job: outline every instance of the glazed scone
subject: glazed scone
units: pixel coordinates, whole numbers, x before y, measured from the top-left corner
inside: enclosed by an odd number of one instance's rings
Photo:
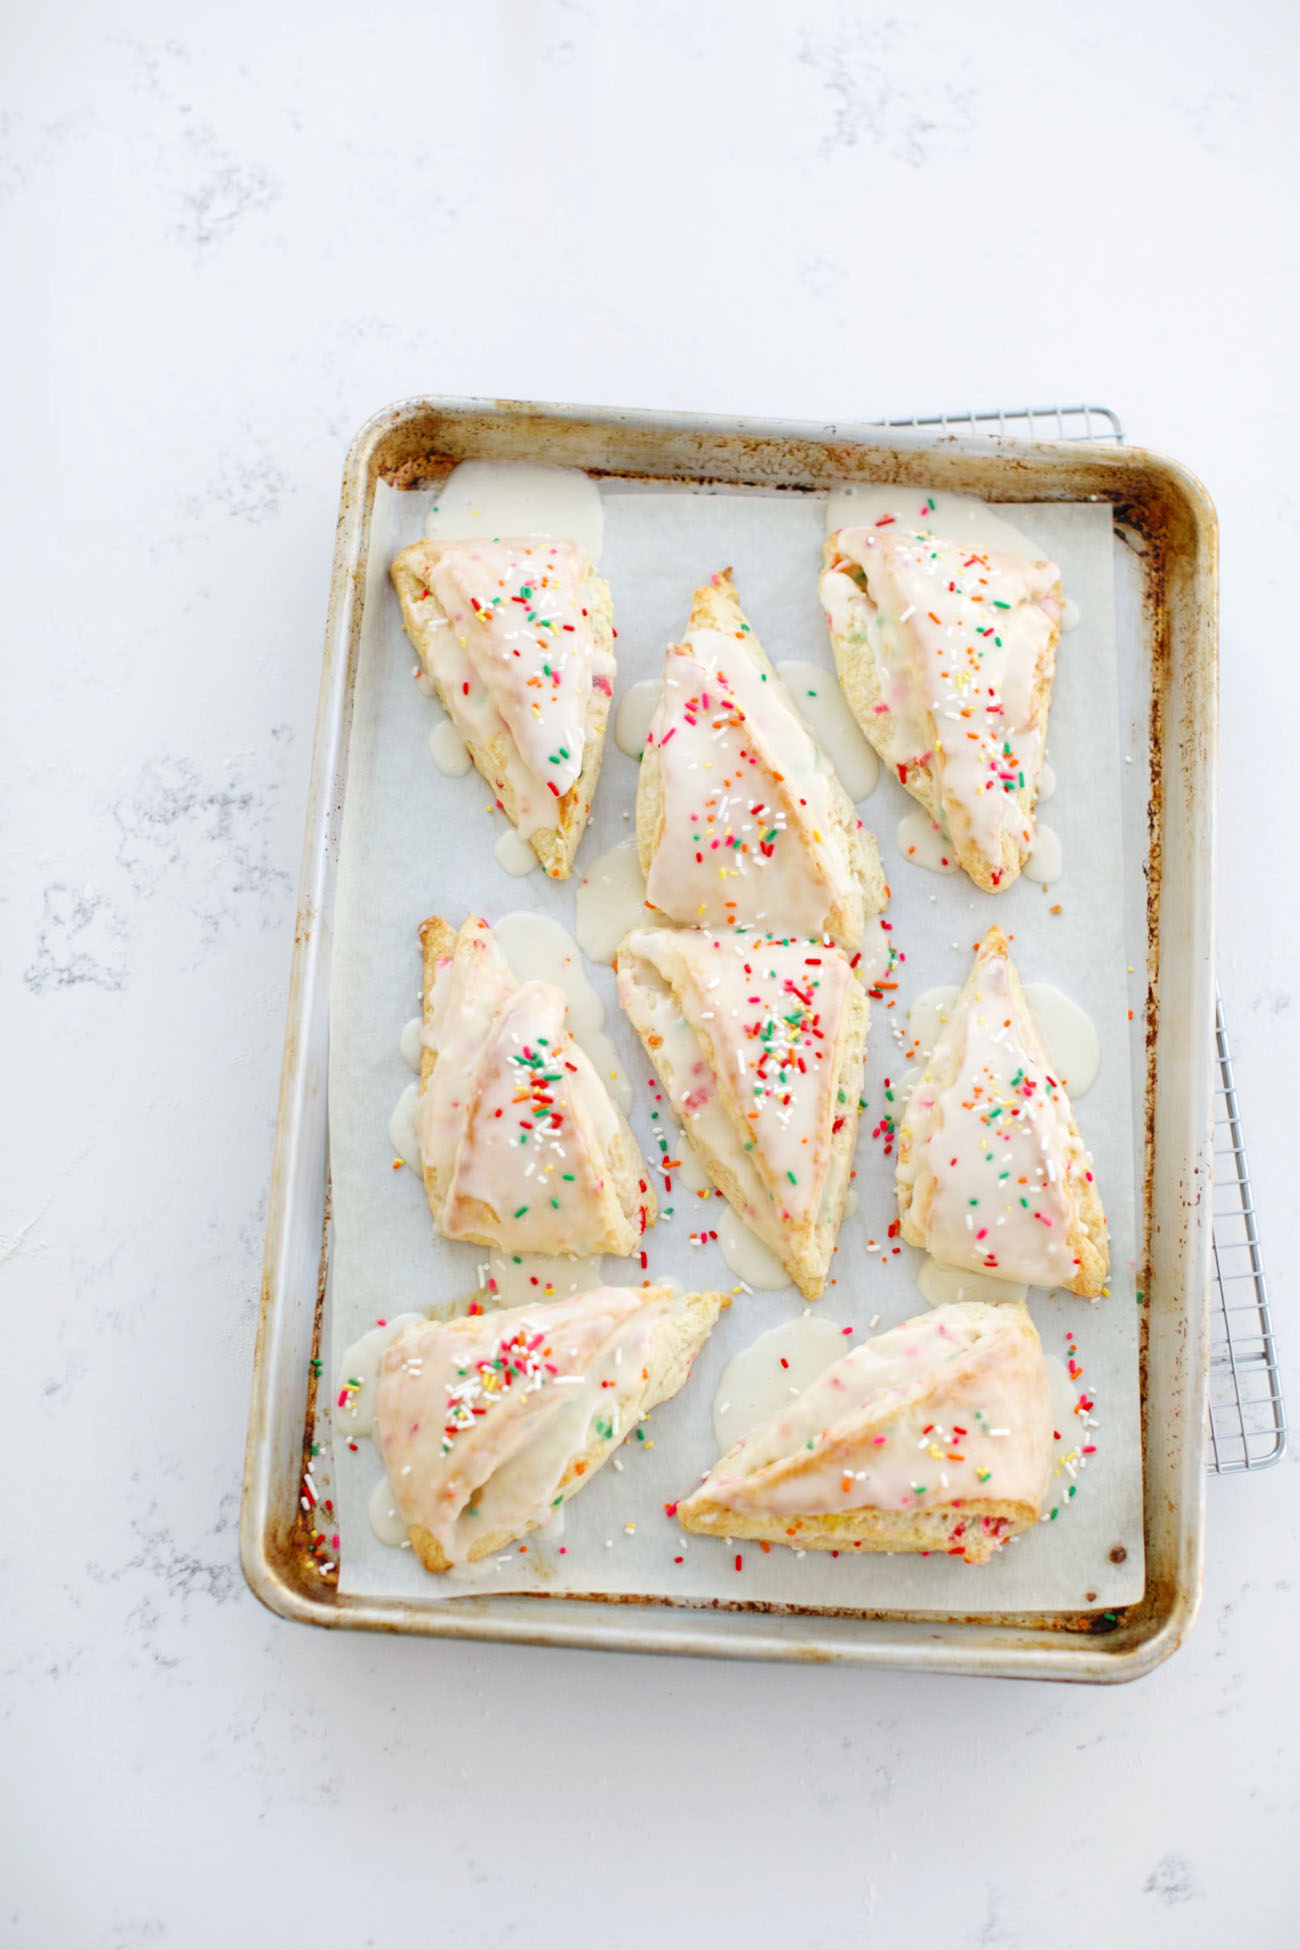
[[[1053,1431],[1049,1386],[1039,1338],[1024,1306],[970,1304],[936,1308],[854,1348],[719,1460],[698,1490],[678,1504],[678,1519],[689,1531],[805,1549],[879,1552],[944,1552],[979,1564],[1038,1520],[1052,1467]]]
[[[1050,561],[991,551],[981,553],[885,517],[876,526],[841,529],[826,540],[820,590],[842,689],[864,733],[888,766],[950,838],[962,868],[987,892],[1004,889],[1019,876],[1032,847],[1063,599],[1059,570]]]
[[[654,1192],[633,1135],[587,1055],[565,1027],[566,998],[561,990],[543,981],[517,982],[484,919],[470,916],[459,930],[434,915],[419,927],[423,958],[422,1054],[416,1125],[426,1189],[435,1224],[446,1237],[492,1245],[505,1252],[580,1255],[633,1253],[658,1214]]]
[[[648,731],[638,779],[636,835],[648,906],[678,925],[718,928],[741,926],[814,937],[824,933],[852,951],[861,945],[867,917],[883,910],[888,898],[875,838],[864,828],[829,760],[808,730],[740,607],[728,570],[696,589],[686,639],[666,650],[663,696]]]
[[[991,928],[977,950],[970,975],[908,1101],[900,1126],[896,1181],[903,1238],[948,1265],[1039,1287],[1063,1287],[1086,1298],[1103,1294],[1108,1268],[1107,1226],[1091,1163],[1064,1085],[1053,1070],[1001,930]]]
[[[564,1299],[407,1327],[383,1354],[375,1393],[374,1432],[397,1509],[424,1566],[433,1573],[481,1560],[539,1527],[598,1471],[647,1412],[679,1391],[728,1298],[720,1293],[682,1293],[666,1286],[637,1288],[598,1287]]]
[[[584,551],[574,542],[525,537],[500,540],[422,540],[399,552],[390,569],[408,636],[450,719],[502,809],[554,879],[568,877],[586,823],[600,767],[615,670],[611,594]]]
[[[869,1005],[843,951],[829,941],[781,940],[748,931],[635,929],[622,941],[617,958],[619,1001],[640,1037],[700,1163],[746,1225],[779,1259],[809,1299],[822,1293],[847,1197],[860,1108]]]

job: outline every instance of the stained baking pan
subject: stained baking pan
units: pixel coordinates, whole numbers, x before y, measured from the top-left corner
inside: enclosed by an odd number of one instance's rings
[[[333,571],[287,1025],[242,1507],[241,1552],[250,1587],[275,1611],[306,1623],[522,1642],[1111,1681],[1139,1676],[1174,1651],[1195,1616],[1202,1571],[1209,1283],[1213,1020],[1212,861],[1215,750],[1217,538],[1214,511],[1201,485],[1177,464],[1139,449],[940,438],[889,429],[744,421],[521,403],[419,399],[390,408],[360,431],[347,457]],[[1122,711],[1149,727],[1149,762],[1124,779],[1128,831],[1145,835],[1141,877],[1134,875],[1129,940],[1146,942],[1145,1032],[1135,1058],[1144,1150],[1141,1196],[1146,1592],[1122,1612],[959,1618],[620,1599],[489,1595],[436,1606],[341,1595],[313,1521],[312,1451],[330,1244],[326,1087],[331,918],[375,483],[418,485],[461,458],[542,460],[615,476],[815,491],[845,480],[911,482],[974,494],[992,502],[1102,501],[1113,509]]]

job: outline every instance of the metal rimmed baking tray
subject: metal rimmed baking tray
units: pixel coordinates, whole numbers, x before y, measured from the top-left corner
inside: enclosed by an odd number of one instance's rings
[[[386,410],[359,433],[347,458],[333,572],[273,1171],[241,1524],[243,1568],[255,1593],[280,1614],[314,1624],[526,1642],[1090,1680],[1134,1678],[1170,1654],[1190,1626],[1200,1593],[1203,1530],[1212,1095],[1209,1062],[1213,1024],[1212,860],[1216,690],[1216,531],[1213,510],[1200,484],[1176,464],[1138,449],[953,439],[856,426],[819,426],[512,403],[421,399]],[[1145,1034],[1135,1058],[1146,1145],[1142,1188],[1146,1594],[1124,1612],[939,1619],[601,1598],[468,1597],[443,1607],[342,1596],[312,1548],[302,1477],[310,1459],[330,1240],[326,1095],[330,928],[372,507],[377,480],[413,486],[468,458],[544,460],[613,475],[811,490],[853,478],[938,485],[997,501],[1103,501],[1113,508],[1123,710],[1148,728],[1149,762],[1124,780],[1130,831],[1146,834],[1130,900],[1130,940],[1146,946]]]

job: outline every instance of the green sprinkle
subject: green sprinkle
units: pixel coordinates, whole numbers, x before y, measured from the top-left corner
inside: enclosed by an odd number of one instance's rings
[[[797,1179],[795,1173],[791,1170],[787,1170],[787,1177],[792,1184],[797,1184]]]
[[[994,598],[993,606],[998,607],[1005,610],[1009,610],[1012,606],[1007,602],[1000,601]]]
[[[559,1199],[552,1194],[550,1201],[553,1208],[559,1210]]]
[[[516,1210],[513,1216],[517,1219],[525,1215],[528,1209],[528,1205],[526,1204]]]

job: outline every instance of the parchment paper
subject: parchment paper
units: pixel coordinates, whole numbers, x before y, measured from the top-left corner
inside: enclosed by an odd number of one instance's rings
[[[1121,896],[1124,874],[1111,517],[1105,505],[1017,507],[1014,518],[1053,556],[1083,620],[1061,643],[1047,747],[1059,784],[1041,816],[1063,836],[1064,877],[1047,891],[1023,878],[997,897],[905,863],[895,841],[897,823],[916,803],[887,775],[858,810],[881,844],[901,965],[895,1008],[873,1002],[864,1111],[857,1152],[858,1211],[844,1225],[821,1312],[854,1330],[844,1347],[924,1309],[914,1281],[922,1256],[886,1236],[896,1212],[892,1165],[871,1133],[887,1108],[884,1080],[904,1071],[894,1030],[923,989],[965,980],[973,945],[995,919],[1009,934],[1023,979],[1055,983],[1090,1012],[1101,1036],[1102,1072],[1077,1109],[1111,1223],[1111,1297],[1094,1303],[1032,1291],[1030,1306],[1047,1353],[1064,1357],[1071,1328],[1098,1427],[1073,1501],[1058,1476],[1050,1500],[1064,1507],[981,1568],[954,1559],[794,1553],[685,1535],[663,1508],[691,1490],[716,1457],[710,1412],[718,1379],[731,1354],[805,1305],[796,1291],[741,1293],[714,1332],[685,1387],[566,1508],[563,1532],[451,1580],[426,1575],[411,1551],[383,1546],[371,1532],[365,1501],[383,1469],[373,1445],[335,1445],[341,1589],[442,1603],[481,1589],[626,1593],[935,1613],[1108,1607],[1137,1600],[1143,1587],[1134,1171],[1136,1132],[1130,1085],[1129,981]],[[637,767],[609,741],[590,824],[571,881],[508,877],[491,852],[504,825],[478,775],[442,777],[426,747],[440,708],[419,694],[386,567],[396,550],[422,533],[433,494],[396,492],[379,485],[372,527],[336,904],[331,997],[330,1127],[334,1230],[329,1309],[332,1397],[342,1351],[376,1320],[473,1292],[485,1251],[437,1238],[417,1175],[393,1169],[386,1124],[410,1072],[397,1049],[401,1027],[419,1009],[418,921],[435,910],[457,922],[471,909],[493,919],[520,907],[552,915],[572,932],[578,872],[630,828]],[[614,589],[621,691],[661,672],[664,644],[683,633],[693,585],[727,564],[768,655],[833,665],[817,592],[825,499],[801,494],[623,490],[604,490],[606,537],[601,569]],[[687,1289],[737,1286],[717,1247],[690,1245],[710,1207],[675,1181],[671,1212],[646,1238],[651,1276],[674,1274]],[[588,965],[637,1094],[632,1127],[653,1161],[649,1064],[615,1002],[612,971]],[[607,1281],[640,1281],[637,1262],[605,1259]]]

